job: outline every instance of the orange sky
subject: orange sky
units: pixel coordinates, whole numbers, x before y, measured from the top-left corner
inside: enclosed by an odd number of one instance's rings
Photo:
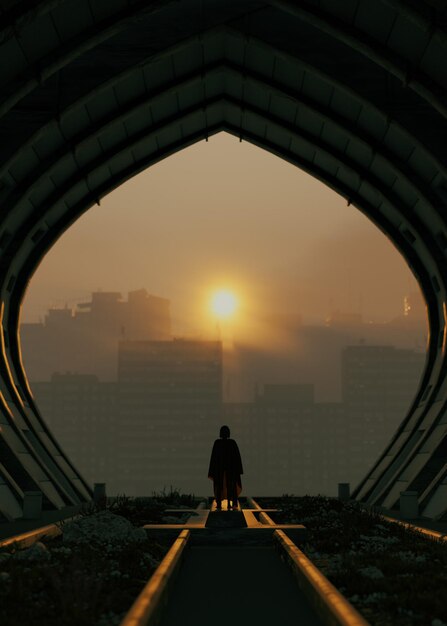
[[[405,262],[386,237],[359,212],[342,198],[297,168],[262,150],[226,134],[221,133],[157,164],[102,200],[100,207],[94,206],[58,242],[44,260],[32,280],[25,299],[22,321],[37,321],[49,306],[71,306],[88,299],[91,291],[98,289],[123,292],[144,287],[150,292],[171,299],[175,332],[207,332],[210,319],[204,313],[210,290],[222,286],[233,286],[240,294],[250,324],[268,315],[301,313],[306,321],[324,320],[332,308],[362,313],[367,320],[389,319],[401,312],[403,296],[418,287]]]

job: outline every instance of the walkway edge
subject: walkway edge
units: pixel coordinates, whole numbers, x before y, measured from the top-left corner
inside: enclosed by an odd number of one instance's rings
[[[174,573],[180,563],[182,555],[190,537],[190,530],[183,530],[180,534],[147,583],[120,624],[120,626],[154,626],[160,617],[160,610],[167,599],[170,584]]]
[[[253,498],[249,496],[247,498],[247,504],[252,507],[255,512],[257,511],[261,511],[259,514],[259,519],[262,524],[267,525],[273,526],[276,524],[275,523],[272,519],[267,513],[263,512],[261,508],[254,498]]]
[[[436,531],[412,524],[411,522],[394,518],[381,514],[380,513],[380,517],[385,521],[400,525],[408,529],[419,533],[429,539],[434,540],[447,541],[447,534],[437,531]]]
[[[300,588],[307,597],[314,609],[322,620],[328,626],[371,626],[305,555],[287,536],[282,530],[275,530],[274,535],[282,548],[286,553]]]
[[[27,548],[39,540],[45,537],[57,537],[63,532],[56,522],[53,524],[48,525],[16,535],[0,541],[0,548],[3,548],[15,545],[20,548]]]

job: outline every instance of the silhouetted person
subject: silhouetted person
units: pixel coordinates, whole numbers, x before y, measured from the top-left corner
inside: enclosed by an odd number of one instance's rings
[[[223,425],[220,430],[220,439],[215,440],[212,451],[211,456],[208,475],[213,481],[214,485],[214,493],[216,501],[217,509],[220,510],[222,505],[222,499],[228,499],[228,509],[234,508],[238,508],[238,497],[242,490],[241,475],[243,471],[240,453],[236,441],[230,438],[230,427]]]

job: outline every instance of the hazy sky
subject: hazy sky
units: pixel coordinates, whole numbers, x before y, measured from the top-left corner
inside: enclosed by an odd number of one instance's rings
[[[347,205],[345,200],[299,169],[260,149],[222,133],[160,162],[121,187],[88,211],[56,244],[43,261],[32,280],[25,298],[22,321],[38,321],[49,306],[72,306],[89,298],[90,292],[98,289],[122,292],[142,288],[171,300],[176,332],[206,332],[211,317],[206,312],[210,291],[221,286],[228,286],[239,293],[247,324],[273,314],[301,313],[305,322],[324,320],[332,309],[363,313],[367,320],[386,320],[401,313],[403,296],[417,289],[417,284],[403,259],[384,235],[355,208]]]

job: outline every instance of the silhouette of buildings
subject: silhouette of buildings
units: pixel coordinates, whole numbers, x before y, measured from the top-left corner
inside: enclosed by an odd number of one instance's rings
[[[325,324],[305,324],[299,319],[271,318],[272,327],[267,327],[267,332],[278,338],[278,345],[266,350],[259,346],[247,345],[235,338],[234,353],[226,359],[224,392],[226,402],[249,402],[254,398],[253,389],[258,381],[267,381],[278,384],[290,380],[290,373],[293,372],[294,380],[315,385],[315,397],[317,402],[342,402],[341,359],[343,349],[349,345],[382,346],[386,345],[423,352],[427,343],[427,326],[425,305],[419,292],[413,293],[402,300],[402,312],[392,320],[382,323],[366,321],[361,314],[348,313],[341,311],[333,311],[328,317]]]
[[[262,393],[258,393],[253,403],[226,403],[223,408],[225,417],[239,441],[247,469],[246,483],[252,493],[282,494],[286,492],[298,494],[313,493],[336,494],[337,482],[351,482],[353,487],[364,475],[387,444],[404,417],[418,389],[425,358],[424,353],[387,346],[361,346],[345,346],[341,357],[342,387],[342,402],[324,403],[314,402],[314,385],[278,384],[265,385]]]
[[[55,374],[50,382],[33,383],[32,387],[39,406],[64,448],[88,480],[108,482],[111,493],[146,494],[171,485],[186,492],[206,493],[210,489],[205,474],[211,445],[221,423],[227,423],[238,442],[243,456],[245,473],[243,483],[245,492],[269,494],[297,493],[321,493],[335,495],[338,482],[351,482],[353,486],[364,474],[386,445],[408,409],[417,390],[425,355],[411,350],[401,350],[388,346],[350,346],[345,348],[342,359],[343,402],[315,403],[313,384],[266,384],[252,402],[222,403],[222,348],[219,341],[175,340],[168,342],[120,342],[118,382],[101,382],[93,375]]]
[[[206,482],[206,466],[209,460],[210,443],[216,436],[220,423],[222,400],[222,345],[220,341],[207,341],[184,339],[175,339],[169,342],[148,341],[121,342],[119,348],[118,382],[119,388],[119,409],[120,419],[118,456],[121,474],[118,486],[127,493],[139,494],[170,485],[188,492],[203,493],[208,486]]]
[[[22,334],[27,367],[34,361],[32,388],[43,414],[67,453],[89,481],[107,481],[110,493],[145,494],[171,485],[187,492],[206,493],[212,489],[205,476],[211,445],[222,423],[228,423],[241,448],[244,462],[244,491],[274,495],[286,492],[335,494],[338,481],[356,483],[365,474],[404,417],[417,390],[425,358],[424,352],[378,344],[379,338],[392,336],[391,327],[401,328],[400,341],[410,345],[419,332],[425,311],[409,298],[401,315],[389,325],[365,324],[360,317],[335,313],[324,327],[299,325],[295,334],[292,320],[287,328],[293,338],[288,354],[273,355],[237,345],[229,364],[228,384],[223,385],[223,358],[221,342],[170,338],[169,301],[141,292],[130,292],[126,302],[116,293],[94,293],[91,302],[79,306],[73,315],[70,309],[50,310],[43,325],[23,325]],[[321,402],[317,392],[322,379],[332,377],[333,402]],[[251,391],[246,400],[239,400],[236,373]],[[75,362],[80,374],[63,372]],[[56,345],[45,346],[49,336]],[[227,387],[226,402],[222,390]]]
[[[311,489],[314,458],[313,450],[314,444],[313,438],[314,406],[314,386],[307,384],[265,384],[263,392],[254,399],[257,409],[257,416],[260,421],[262,440],[262,457],[265,489],[266,493],[277,493],[287,486],[289,491],[293,484],[297,484],[296,489],[307,491]],[[293,476],[295,481],[289,480]]]
[[[346,416],[343,403],[314,403],[314,385],[304,384],[266,384],[253,403],[225,403],[223,409],[226,421],[230,424],[239,441],[246,469],[244,483],[250,493],[277,495],[285,493],[303,494],[310,493],[334,494],[338,483],[348,480],[349,473],[346,431]]]
[[[118,400],[118,387],[116,382],[100,382],[96,376],[81,374],[56,374],[49,381],[34,383],[32,387],[39,406],[49,427],[56,435],[63,449],[74,463],[85,479],[91,482],[116,482],[116,458],[118,439],[119,414],[117,410]]]
[[[342,383],[344,408],[349,429],[349,438],[347,442],[350,459],[350,477],[355,482],[360,481],[390,440],[391,436],[400,424],[417,392],[426,356],[422,353],[388,346],[348,346],[342,352]]]
[[[75,310],[68,308],[49,310],[42,324],[22,324],[20,329],[23,361],[29,380],[35,381],[49,380],[54,372],[76,372],[80,374],[96,375],[100,380],[108,381],[116,380],[118,344],[120,340],[159,340],[166,341],[172,339],[171,330],[170,305],[169,300],[148,294],[145,289],[129,292],[128,299],[124,300],[119,292],[94,292],[90,302],[78,304]]]
[[[50,382],[34,383],[32,387],[39,407],[64,448],[85,477],[92,482],[108,482],[110,493],[125,493],[129,495],[149,494],[153,491],[172,486],[186,492],[205,493],[207,489],[206,467],[209,460],[210,444],[216,436],[220,425],[222,397],[222,347],[220,342],[176,339],[170,341],[128,341],[119,343],[118,382],[100,382],[94,375],[54,374]]]

